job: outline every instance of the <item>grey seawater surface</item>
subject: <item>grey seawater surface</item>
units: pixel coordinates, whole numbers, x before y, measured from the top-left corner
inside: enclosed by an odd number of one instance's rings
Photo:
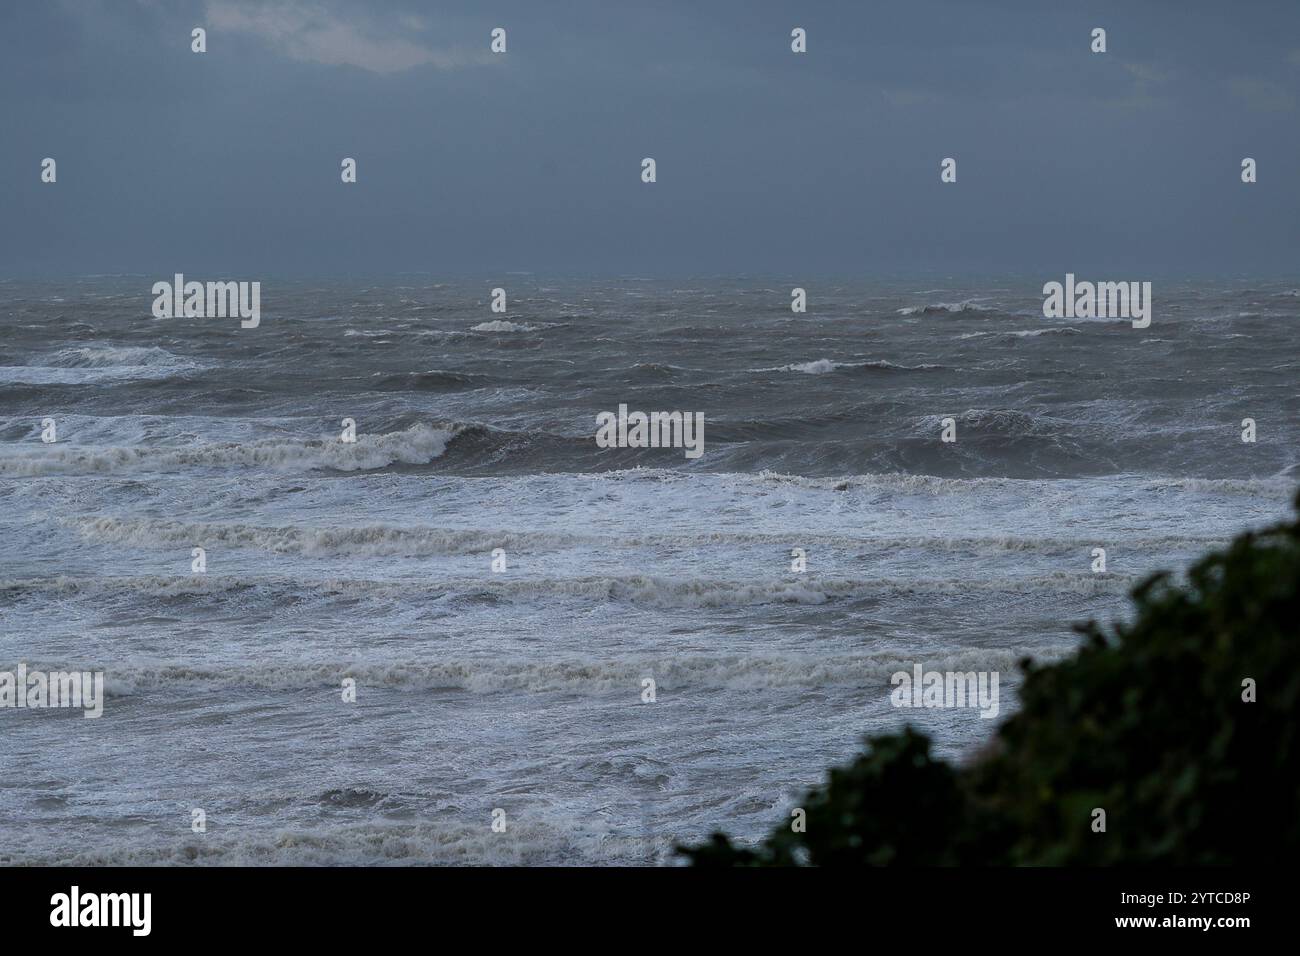
[[[424,275],[365,281],[263,281],[261,326],[243,330],[236,319],[152,319],[151,275],[0,285],[0,669],[104,670],[110,695],[97,721],[69,711],[0,710],[0,860],[5,862],[182,863],[667,863],[673,846],[719,828],[752,840],[786,819],[802,792],[857,749],[862,736],[916,723],[947,757],[969,757],[997,724],[970,709],[908,710],[891,706],[889,676],[899,669],[999,671],[1001,717],[1014,710],[1017,660],[1058,658],[1076,645],[1072,622],[1125,615],[1128,588],[1152,570],[1178,567],[1241,530],[1281,519],[1295,486],[1300,398],[1295,332],[1300,297],[1293,285],[1248,280],[1156,284],[1153,324],[1042,318],[1041,280],[804,283],[727,278],[563,280],[521,275],[490,281],[435,281]],[[704,412],[706,452],[597,448],[594,417],[623,403],[633,410]],[[809,286],[809,313],[790,313],[790,286]],[[489,311],[491,286],[508,289],[507,314]],[[193,547],[207,549],[207,574],[190,573]],[[1091,573],[1093,547],[1107,548],[1108,573]],[[943,418],[956,419],[958,442],[938,441]],[[341,419],[357,421],[357,443],[340,443]],[[59,442],[41,443],[42,419],[56,419]],[[1245,417],[1258,421],[1259,442],[1240,442]],[[791,549],[807,550],[808,572],[791,571]],[[191,833],[192,809],[206,812],[208,832]],[[340,700],[346,677],[357,680],[357,703]],[[641,703],[644,678],[656,681],[657,702]],[[493,549],[506,550],[507,571],[491,572]],[[491,830],[493,809],[506,810],[506,833]]]

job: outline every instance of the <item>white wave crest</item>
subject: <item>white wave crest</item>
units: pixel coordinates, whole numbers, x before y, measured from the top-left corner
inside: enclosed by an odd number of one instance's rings
[[[997,311],[995,309],[979,304],[973,300],[968,299],[953,303],[935,303],[919,306],[905,307],[897,310],[898,314],[907,316],[918,315],[931,315],[965,313],[985,313]]]
[[[71,475],[130,472],[169,472],[200,468],[244,468],[290,471],[322,469],[342,471],[374,470],[397,464],[425,464],[441,456],[456,431],[419,423],[401,431],[377,435],[359,435],[355,443],[345,443],[335,438],[299,441],[276,438],[244,443],[213,443],[184,446],[79,446],[70,442],[27,448],[5,448],[0,460],[0,475],[18,476]]]
[[[88,346],[84,347],[63,349],[46,356],[44,361],[31,364],[62,368],[97,368],[121,366],[143,367],[188,364],[190,361],[158,347],[134,347]]]
[[[96,346],[64,349],[39,358],[28,365],[0,367],[0,381],[15,384],[38,385],[76,385],[136,379],[160,379],[202,367],[199,362],[173,354],[161,348]]]
[[[875,360],[863,362],[839,362],[828,359],[818,359],[818,360],[775,367],[750,370],[754,372],[794,372],[808,374],[825,374],[841,369],[876,369],[906,371],[931,370],[945,368],[945,366],[933,364],[924,364],[913,366],[903,365],[883,360]]]
[[[320,557],[353,556],[365,557],[486,554],[498,547],[521,553],[537,553],[581,547],[605,550],[648,547],[687,550],[713,546],[765,545],[784,549],[795,540],[819,548],[847,548],[891,552],[909,549],[935,552],[991,554],[1010,552],[1067,553],[1094,545],[1093,538],[1059,538],[1006,535],[974,536],[873,536],[793,532],[706,531],[695,534],[621,534],[601,536],[544,531],[522,531],[367,525],[354,527],[268,526],[99,517],[61,519],[86,537],[144,548],[168,548],[199,543]],[[1223,537],[1169,536],[1122,539],[1126,547],[1148,550],[1202,549],[1227,543]]]
[[[1289,477],[1277,476],[1261,479],[1164,478],[1148,481],[1144,487],[1148,490],[1169,490],[1190,492],[1247,496],[1280,497],[1293,494],[1296,489],[1296,482]]]
[[[493,320],[472,327],[472,331],[504,333],[511,332],[529,332],[538,330],[538,326],[516,323],[505,320]]]
[[[398,556],[488,554],[495,548],[524,553],[559,549],[595,542],[601,539],[561,533],[442,528],[399,527],[388,525],[368,525],[356,527],[262,526],[235,523],[227,524],[96,517],[64,520],[85,536],[141,547],[168,547],[197,543],[228,548],[254,548],[276,553],[290,553],[318,557],[343,556]]]
[[[1071,327],[1048,327],[1036,329],[997,331],[979,331],[962,334],[956,338],[962,340],[992,336],[996,336],[1019,338],[1034,338],[1046,335],[1069,335],[1082,334],[1078,329]]]

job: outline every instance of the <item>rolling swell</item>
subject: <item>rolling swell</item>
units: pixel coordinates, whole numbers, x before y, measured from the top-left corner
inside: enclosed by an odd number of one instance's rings
[[[245,606],[252,599],[273,603],[285,597],[388,601],[400,597],[526,603],[545,598],[630,604],[667,608],[736,608],[772,604],[818,605],[839,601],[883,600],[916,595],[964,595],[974,593],[997,593],[1014,596],[1123,594],[1138,582],[1137,576],[1063,571],[1048,574],[958,579],[809,578],[759,582],[706,579],[676,579],[645,575],[596,576],[563,578],[391,580],[224,575],[60,577],[0,581],[0,593],[12,600],[38,600],[51,595],[95,600],[115,598],[144,599],[153,597],[209,601],[228,593],[240,593]]]
[[[359,434],[355,443],[345,443],[337,439],[298,440],[292,439],[266,439],[241,443],[211,443],[180,447],[173,446],[83,447],[68,443],[28,449],[5,450],[0,460],[0,476],[26,476],[174,472],[195,469],[266,469],[276,471],[328,470],[343,471],[375,470],[398,464],[426,464],[441,456],[459,431],[427,425],[414,425],[399,432],[377,435]]]
[[[389,374],[376,373],[365,383],[366,387],[379,390],[425,392],[454,391],[488,385],[493,381],[488,375],[448,371],[433,369],[421,372],[409,372]]]
[[[22,752],[56,754],[79,772],[0,787],[0,818],[31,820],[10,859],[163,862],[643,862],[669,855],[672,836],[723,827],[745,839],[769,832],[783,801],[869,734],[915,721],[954,759],[981,746],[994,724],[969,711],[899,713],[891,705],[889,675],[919,662],[932,669],[1001,673],[1005,714],[1020,657],[1051,658],[1074,648],[1073,621],[1121,614],[1130,587],[1284,511],[1297,481],[1293,282],[1242,289],[1161,286],[1152,327],[1041,318],[1040,282],[817,282],[806,314],[792,315],[783,281],[546,280],[510,275],[510,316],[490,313],[481,283],[409,276],[374,282],[268,280],[262,326],[148,319],[147,278],[128,277],[41,288],[3,284],[11,301],[0,375],[0,664],[104,669],[112,718],[68,734],[69,720],[18,720],[10,730]],[[706,417],[704,457],[690,462],[676,449],[597,449],[594,416],[624,403],[632,410],[700,412]],[[189,791],[202,792],[224,822],[204,839],[170,838]],[[513,838],[502,841],[479,817],[508,796]],[[650,802],[662,839],[639,842],[642,801]],[[1242,443],[1240,420],[1258,414],[1261,440]],[[343,678],[356,680],[359,708],[339,705]],[[644,678],[655,679],[663,706],[642,705]],[[356,419],[358,442],[338,441],[343,417]],[[44,418],[58,420],[59,441],[41,444]],[[946,417],[956,420],[956,443],[938,440]],[[206,571],[191,568],[192,547],[206,548]],[[1108,570],[1091,571],[1097,547],[1107,549]]]
[[[503,692],[617,692],[636,685],[643,674],[653,673],[665,689],[702,688],[756,689],[805,686],[844,687],[876,690],[887,687],[890,676],[900,670],[910,670],[917,657],[906,649],[896,648],[855,654],[776,654],[759,652],[725,655],[685,654],[658,655],[644,654],[622,659],[606,659],[595,663],[577,658],[547,661],[475,659],[452,659],[435,663],[400,660],[382,663],[365,663],[343,659],[252,667],[197,667],[138,664],[114,672],[105,687],[110,696],[133,696],[163,689],[240,687],[287,691],[333,687],[343,677],[353,677],[366,686],[421,692],[453,689],[485,694]],[[983,648],[956,648],[926,657],[926,666],[946,670],[1000,671],[1012,678],[1024,657],[1044,661],[1043,647]]]

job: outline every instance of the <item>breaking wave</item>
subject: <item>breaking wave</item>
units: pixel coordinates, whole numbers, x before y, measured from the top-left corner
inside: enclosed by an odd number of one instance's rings
[[[90,346],[63,349],[46,356],[44,361],[30,364],[61,368],[97,368],[127,366],[138,367],[190,364],[190,360],[183,358],[158,347],[133,347]]]
[[[181,521],[92,517],[62,519],[85,537],[145,548],[167,548],[201,543],[226,548],[246,548],[319,557],[365,557],[487,554],[497,547],[525,554],[582,547],[603,550],[622,548],[673,548],[685,550],[724,545],[765,545],[784,549],[796,541],[817,548],[871,549],[878,552],[910,549],[951,553],[1049,552],[1066,553],[1094,546],[1094,538],[1029,537],[1010,535],[970,536],[868,536],[839,534],[707,531],[696,534],[618,534],[596,535],[546,531],[517,531],[376,525],[352,527],[263,526],[234,523],[190,523]],[[1222,537],[1169,536],[1122,538],[1124,547],[1161,550],[1203,548],[1226,543]]]
[[[242,524],[194,523],[98,517],[66,520],[85,536],[141,547],[165,547],[207,542],[229,548],[254,548],[276,553],[291,553],[312,556],[396,556],[486,554],[497,548],[523,552],[558,549],[599,542],[598,538],[560,533],[440,528],[414,528],[385,525],[327,528],[296,526],[261,526]]]
[[[0,367],[0,380],[14,384],[39,385],[75,385],[138,379],[164,379],[176,374],[201,368],[200,363],[156,347],[123,347],[99,346],[63,349],[40,357],[26,365]]]
[[[937,315],[967,313],[992,313],[1000,310],[979,304],[973,300],[968,299],[959,302],[951,303],[934,303],[921,306],[904,307],[897,310],[898,314],[907,316],[918,315]]]
[[[397,464],[425,464],[443,455],[449,442],[460,432],[459,427],[443,428],[419,423],[401,431],[376,435],[359,435],[354,443],[345,443],[336,438],[301,441],[275,438],[243,443],[212,443],[187,446],[140,446],[130,447],[88,446],[60,443],[29,449],[6,447],[0,461],[0,475],[15,476],[72,475],[129,472],[162,472],[201,468],[262,468],[281,471],[325,469],[339,471],[375,470]]]

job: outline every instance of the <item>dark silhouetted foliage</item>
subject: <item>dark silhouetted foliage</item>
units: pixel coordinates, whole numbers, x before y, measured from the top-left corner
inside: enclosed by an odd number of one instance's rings
[[[702,846],[678,848],[697,865],[772,865],[1129,864],[1208,865],[1277,860],[1300,847],[1300,552],[1300,522],[1245,535],[1195,563],[1181,584],[1166,574],[1153,575],[1134,590],[1135,618],[1106,632],[1094,622],[1077,628],[1086,638],[1076,655],[1045,667],[1025,661],[1020,710],[1002,724],[991,746],[969,765],[957,767],[930,757],[928,738],[913,731],[868,739],[864,753],[805,798],[806,832],[797,833],[783,822],[756,849],[737,847],[721,833]],[[1106,810],[1106,832],[1093,831],[1093,808]],[[1256,702],[1242,700],[1247,678],[1255,681]]]

